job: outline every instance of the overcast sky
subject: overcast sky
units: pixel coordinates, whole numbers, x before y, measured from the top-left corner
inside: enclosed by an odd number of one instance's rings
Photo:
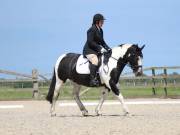
[[[33,68],[37,68],[42,73],[51,73],[54,65],[58,57],[63,53],[72,52],[81,53],[86,40],[86,31],[91,26],[92,18],[95,13],[102,13],[106,19],[103,29],[104,29],[104,38],[110,47],[116,46],[123,43],[137,43],[141,45],[146,44],[144,51],[144,67],[155,66],[171,66],[180,65],[180,0],[151,0],[149,1],[141,0],[63,0],[1,0],[0,2],[0,69],[4,69],[9,70],[26,73],[30,73]]]

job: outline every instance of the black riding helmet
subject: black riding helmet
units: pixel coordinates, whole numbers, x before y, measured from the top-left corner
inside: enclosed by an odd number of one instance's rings
[[[93,24],[96,24],[96,21],[105,20],[104,16],[101,14],[95,14],[93,18]]]

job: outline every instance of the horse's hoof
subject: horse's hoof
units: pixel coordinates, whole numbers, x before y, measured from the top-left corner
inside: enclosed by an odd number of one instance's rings
[[[83,110],[82,113],[83,116],[88,116],[88,111],[87,110]]]
[[[130,117],[132,115],[128,112],[126,112],[125,111],[124,116]]]
[[[98,116],[102,116],[102,112],[100,111],[95,111],[97,117]]]
[[[102,113],[96,113],[96,116],[102,116]]]
[[[56,113],[51,113],[51,117],[55,117],[56,115]]]

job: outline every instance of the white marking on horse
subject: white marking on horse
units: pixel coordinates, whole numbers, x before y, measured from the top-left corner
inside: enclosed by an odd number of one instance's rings
[[[117,67],[117,61],[114,59],[112,58],[120,59],[118,58],[123,58],[123,57],[127,51],[133,44],[124,44],[124,45],[116,47],[115,46],[112,50],[112,57],[110,57],[108,62],[107,64],[109,68],[109,72],[107,73],[106,74],[103,70],[103,66],[104,66],[103,64],[100,68],[100,72],[101,82],[106,84],[106,85],[109,89],[111,88],[109,82],[110,78],[111,80],[110,74],[113,69]]]
[[[114,47],[112,50],[112,57],[113,57],[117,59],[121,58],[119,57],[123,58],[123,57],[127,51],[129,47],[130,48],[133,44],[123,44],[125,45]]]
[[[138,66],[142,66],[142,57],[139,56],[138,59]],[[139,73],[142,69],[142,67],[138,69],[138,71]]]
[[[58,68],[61,61],[66,55],[67,54],[64,54],[60,56],[57,61],[55,65],[56,80],[58,77]]]

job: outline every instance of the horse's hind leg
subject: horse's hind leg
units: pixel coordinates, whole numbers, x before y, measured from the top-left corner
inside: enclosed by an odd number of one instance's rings
[[[73,84],[73,96],[78,106],[81,111],[83,116],[87,116],[88,114],[88,112],[85,107],[82,103],[80,99],[79,94],[81,86],[74,82],[72,82]]]
[[[55,105],[59,95],[60,89],[61,85],[62,87],[63,81],[59,79],[57,79],[55,87],[54,96],[53,94],[53,99],[50,111],[51,115],[52,116],[56,116],[55,109]]]
[[[101,93],[101,95],[102,93],[101,98],[98,105],[95,110],[96,115],[102,115],[101,110],[102,106],[104,102],[107,97],[108,93],[108,90],[105,88],[103,88]]]

